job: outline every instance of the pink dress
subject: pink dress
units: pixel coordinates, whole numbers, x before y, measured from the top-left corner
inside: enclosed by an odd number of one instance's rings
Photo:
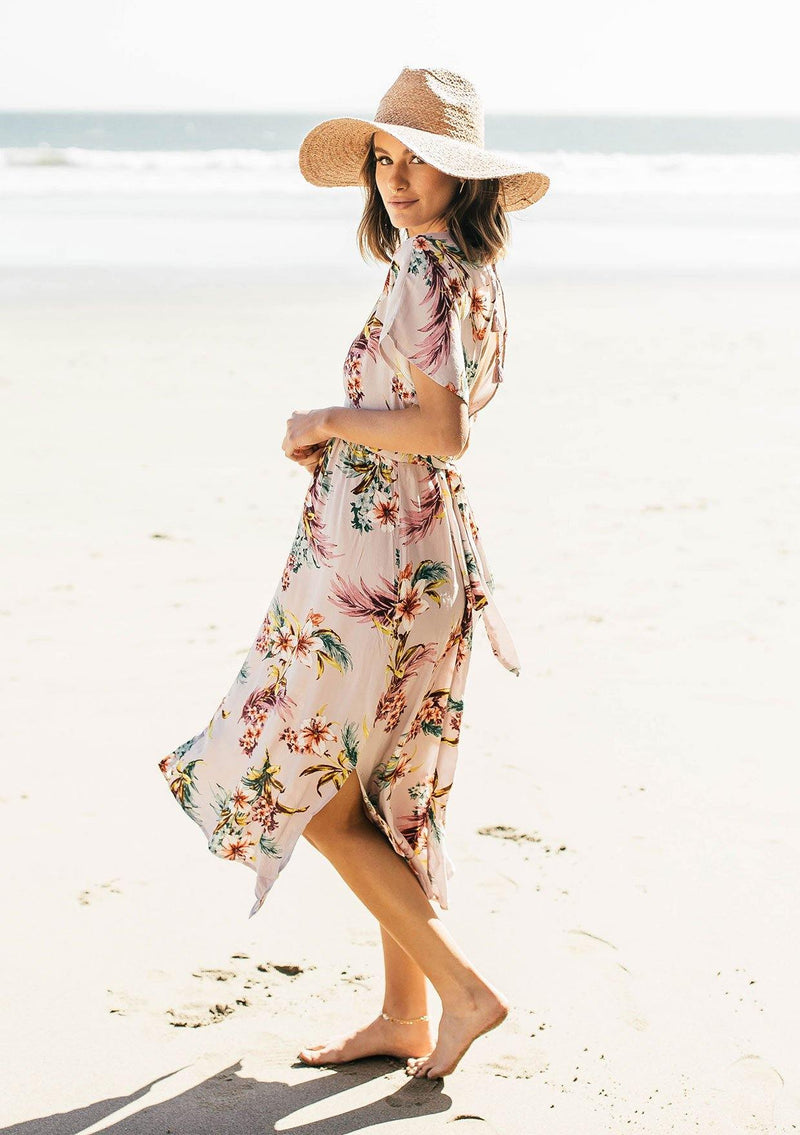
[[[352,771],[359,779],[365,812],[412,868],[426,895],[447,909],[447,881],[454,869],[446,849],[445,814],[456,768],[465,687],[475,618],[483,619],[494,654],[509,671],[520,674],[515,647],[492,596],[492,577],[456,460],[437,456],[390,452],[331,438],[323,449],[304,500],[296,534],[271,603],[238,674],[204,729],[163,758],[158,765],[181,809],[201,827],[212,854],[248,865],[256,874],[253,916],[260,908],[309,820],[332,798]],[[468,263],[448,231],[404,238],[390,263],[381,293],[345,357],[343,380],[348,407],[397,410],[417,402],[408,360],[467,403],[472,417],[489,402],[501,381],[506,339],[505,307],[495,266]]]

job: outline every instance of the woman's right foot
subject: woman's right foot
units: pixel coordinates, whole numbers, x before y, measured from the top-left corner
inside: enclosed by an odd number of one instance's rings
[[[351,1033],[338,1036],[325,1044],[305,1047],[298,1055],[302,1062],[311,1065],[342,1063],[372,1056],[385,1055],[406,1059],[427,1056],[433,1048],[433,1040],[429,1022],[425,1021],[404,1024],[386,1021],[381,1015],[369,1024]]]
[[[473,993],[465,995],[444,1006],[439,1025],[436,1047],[427,1057],[409,1059],[406,1070],[409,1075],[418,1077],[439,1078],[452,1073],[474,1040],[501,1024],[509,1013],[509,1003],[500,993],[487,983],[482,983]]]

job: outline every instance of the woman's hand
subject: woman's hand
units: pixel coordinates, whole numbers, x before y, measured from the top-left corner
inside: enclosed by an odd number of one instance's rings
[[[295,460],[297,454],[326,443],[330,435],[325,424],[325,410],[313,410],[306,413],[295,411],[287,421],[287,429],[282,443],[282,447],[286,455]]]
[[[288,456],[297,463],[307,468],[312,474],[320,458],[321,454],[325,447],[326,443],[322,442],[312,446],[307,446],[297,450]]]

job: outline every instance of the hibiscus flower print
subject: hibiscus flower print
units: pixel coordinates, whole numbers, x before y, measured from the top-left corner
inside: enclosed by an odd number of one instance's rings
[[[288,625],[284,625],[270,629],[265,640],[265,652],[283,660],[288,660],[292,658],[298,649],[298,636],[296,630]]]
[[[302,722],[297,732],[297,747],[299,752],[321,756],[326,755],[326,749],[328,745],[334,742],[335,735],[331,728],[331,723],[327,722],[322,716],[315,715]]]
[[[373,499],[373,515],[378,524],[385,527],[395,527],[399,519],[399,498],[396,493],[388,497],[377,493]]]
[[[491,324],[494,307],[489,286],[475,286],[469,293],[470,298],[469,311],[473,335],[476,340],[483,340]]]
[[[395,616],[401,631],[409,631],[415,618],[425,610],[429,605],[425,599],[425,583],[422,579],[412,584],[409,578],[405,578],[400,581],[398,597],[395,609]]]

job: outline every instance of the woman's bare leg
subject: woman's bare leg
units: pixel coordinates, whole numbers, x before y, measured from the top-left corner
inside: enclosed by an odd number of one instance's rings
[[[388,1015],[405,1019],[411,1019],[428,1014],[428,998],[427,981],[424,973],[409,955],[381,925],[380,928],[384,961],[385,989],[383,1011]]]
[[[411,1024],[387,1022],[380,1015],[365,1026],[346,1034],[342,1034],[323,1044],[308,1046],[301,1051],[299,1059],[311,1064],[340,1063],[375,1055],[389,1055],[401,1057],[422,1057],[429,1053],[434,1045],[429,1022],[416,1020]],[[381,926],[385,979],[385,990],[382,1012],[405,1021],[428,1015],[426,977],[418,966]]]
[[[315,847],[328,858],[351,889],[376,917],[384,930],[411,959],[434,986],[443,1004],[436,1046],[429,1056],[408,1068],[416,1075],[442,1076],[451,1072],[474,1039],[503,1021],[509,1009],[503,997],[475,971],[437,915],[407,863],[397,854],[364,812],[360,786],[354,772],[327,805],[307,824],[304,834]],[[419,1026],[392,1024],[393,1030],[410,1030]],[[395,980],[393,990],[414,988],[409,986]]]

